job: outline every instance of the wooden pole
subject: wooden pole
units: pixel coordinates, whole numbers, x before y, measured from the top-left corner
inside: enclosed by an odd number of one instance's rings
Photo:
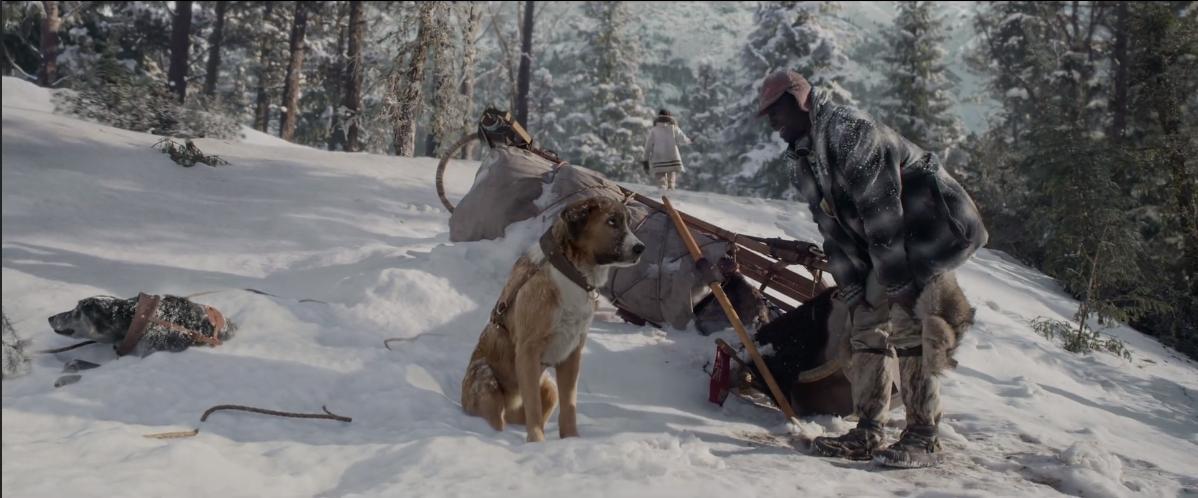
[[[782,393],[773,376],[764,362],[734,308],[718,282],[709,282],[709,286],[754,362],[770,390],[776,403],[786,416],[788,420],[796,416],[790,404]],[[662,197],[663,206],[673,222],[679,234],[695,262],[702,261],[704,257],[686,224],[667,198]]]

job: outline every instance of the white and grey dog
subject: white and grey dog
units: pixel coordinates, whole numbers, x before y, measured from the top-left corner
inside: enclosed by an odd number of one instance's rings
[[[56,334],[112,344],[119,355],[133,354],[143,356],[159,351],[179,352],[196,345],[216,346],[231,338],[236,330],[236,326],[215,309],[180,297],[142,294],[134,298],[123,299],[109,296],[90,297],[79,301],[74,309],[49,317],[49,324]]]

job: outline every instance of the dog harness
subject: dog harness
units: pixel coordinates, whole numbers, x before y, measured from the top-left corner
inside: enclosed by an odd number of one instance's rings
[[[555,244],[552,235],[552,228],[539,239],[539,245],[548,262],[565,276],[573,283],[588,292],[593,301],[597,299],[595,286],[588,282],[586,278],[564,255],[560,247]],[[504,322],[505,315],[520,290],[535,273],[535,271],[529,271],[523,273],[513,287],[510,293],[502,294],[492,310],[489,321],[505,332],[509,332]]]
[[[226,326],[226,321],[222,314],[215,308],[200,304],[213,331],[211,336],[176,323],[163,320],[156,315],[162,300],[161,296],[139,293],[133,318],[124,339],[116,349],[117,356],[124,356],[132,352],[143,337],[152,324],[181,334],[191,339],[194,344],[204,344],[214,347],[220,345],[219,332]]]

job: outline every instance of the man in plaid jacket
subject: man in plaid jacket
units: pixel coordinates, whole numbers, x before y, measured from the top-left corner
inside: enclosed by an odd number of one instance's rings
[[[855,412],[860,417],[857,427],[841,437],[817,437],[812,448],[820,455],[874,460],[886,465],[912,467],[935,465],[939,443],[936,435],[940,414],[938,371],[954,363],[949,356],[972,319],[972,312],[952,273],[989,239],[974,203],[962,187],[941,166],[935,154],[926,152],[859,110],[830,102],[827,94],[811,87],[804,77],[793,71],[778,71],[763,81],[758,111],[789,145],[786,155],[793,169],[795,187],[808,205],[824,239],[823,247],[839,289],[836,298],[852,311],[851,356],[845,371],[852,383]],[[890,397],[891,375],[883,366],[885,356],[899,356],[902,396],[907,412],[907,426],[898,442],[882,450],[883,432]]]

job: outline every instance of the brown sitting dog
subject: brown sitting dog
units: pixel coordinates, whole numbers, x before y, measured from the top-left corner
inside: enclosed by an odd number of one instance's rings
[[[561,409],[559,424],[561,437],[578,436],[576,417],[576,387],[580,372],[582,350],[595,308],[598,287],[606,282],[610,268],[635,265],[645,247],[629,229],[627,211],[623,204],[609,198],[597,197],[577,202],[565,208],[536,245],[517,261],[473,353],[462,384],[462,405],[467,414],[484,417],[495,430],[503,430],[507,422],[526,425],[528,442],[544,441],[544,425],[560,399]],[[552,366],[556,371],[557,385],[549,378],[546,368]]]

